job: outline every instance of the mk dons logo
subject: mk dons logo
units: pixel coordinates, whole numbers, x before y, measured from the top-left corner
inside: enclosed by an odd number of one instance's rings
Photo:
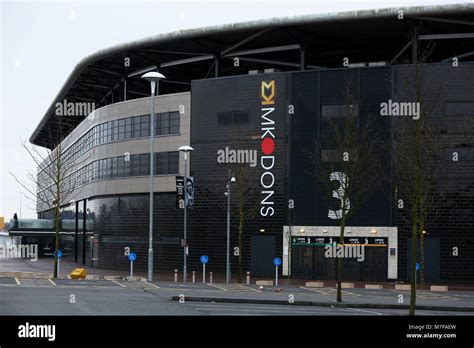
[[[261,86],[261,91],[262,105],[274,105],[275,101],[274,102],[275,92],[275,81],[273,80],[269,83],[262,81]]]
[[[260,121],[261,127],[261,148],[262,154],[260,158],[260,165],[263,170],[260,180],[262,198],[260,212],[261,216],[274,216],[274,200],[273,196],[275,192],[274,190],[275,178],[272,170],[275,163],[274,148],[275,150],[275,122],[272,113],[276,110],[275,106],[276,85],[274,80],[269,82],[263,81],[261,83],[260,95],[261,99],[261,117]]]

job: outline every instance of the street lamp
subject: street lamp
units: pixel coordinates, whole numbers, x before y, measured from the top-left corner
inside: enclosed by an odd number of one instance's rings
[[[151,282],[153,277],[153,195],[154,187],[153,183],[154,175],[154,99],[155,91],[157,84],[160,80],[165,79],[165,76],[160,73],[155,71],[151,72],[148,72],[141,77],[150,82],[151,87],[150,106],[150,139],[149,143],[150,168],[149,191],[150,195],[149,212],[149,239],[148,262],[148,281]]]
[[[188,203],[187,196],[187,168],[188,154],[194,149],[190,146],[186,145],[185,146],[181,146],[178,150],[184,154],[184,175],[183,179],[184,183],[183,182],[184,196],[184,230],[183,245],[184,249],[183,258],[183,281],[185,284],[187,277],[187,207]]]
[[[228,175],[227,192],[226,190],[225,194],[227,197],[227,235],[226,256],[226,284],[230,284],[231,280],[230,267],[230,206],[231,186],[230,188],[231,183],[235,183],[236,181],[235,177],[231,176],[231,172],[229,169]]]

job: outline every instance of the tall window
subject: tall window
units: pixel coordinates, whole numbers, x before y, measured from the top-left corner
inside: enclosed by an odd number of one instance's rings
[[[150,116],[148,115],[144,115],[146,116],[140,116],[140,124],[141,122],[140,129],[140,135],[141,137],[145,137],[150,135],[149,131],[150,125]]]
[[[167,112],[163,113],[155,114],[155,120],[154,124],[155,130],[155,135],[159,135],[178,134],[180,133],[180,116],[179,112]]]

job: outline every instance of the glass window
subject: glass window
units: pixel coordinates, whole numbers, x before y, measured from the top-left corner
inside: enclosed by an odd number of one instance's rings
[[[102,179],[102,160],[98,160],[97,163],[98,163],[97,174],[97,178],[98,180]]]
[[[150,135],[149,131],[150,125],[150,116],[148,115],[144,116],[141,116],[140,119],[141,126],[140,131],[140,135],[141,137],[145,137]]]
[[[140,154],[140,166],[139,175],[148,175],[149,173],[149,154]]]
[[[161,135],[161,130],[160,132],[159,126],[162,114],[155,114],[154,121],[154,135]]]
[[[125,135],[125,139],[130,139],[132,136],[133,125],[132,121],[133,122],[131,117],[127,118],[126,118]]]
[[[132,155],[131,158],[130,167],[131,165],[131,174],[132,176],[136,176],[140,175],[140,164],[139,159],[140,159],[139,155]]]
[[[103,179],[107,178],[107,163],[106,159],[102,159],[101,162],[101,178]]]
[[[179,172],[179,152],[170,152],[169,155],[169,166],[167,175],[168,174],[178,174]]]
[[[92,180],[94,181],[98,179],[98,163],[99,162],[95,161],[93,163],[93,175]]]
[[[124,176],[127,177],[131,175],[132,175],[131,172],[131,157],[129,161],[125,161],[125,156],[124,158]]]
[[[112,157],[111,159],[110,157],[111,165],[111,170],[110,177],[112,178],[117,177],[117,157]]]
[[[106,161],[106,167],[105,178],[111,178],[112,168],[112,162],[111,158],[107,158]]]
[[[117,157],[117,177],[124,177],[125,161],[125,157],[123,156],[119,156],[121,157]]]
[[[169,130],[170,123],[169,120],[169,113],[162,114],[160,125],[161,133],[161,134],[165,135],[170,133]]]
[[[116,120],[112,121],[112,130],[113,128],[112,137],[112,141],[114,141],[118,140],[119,128],[119,120]]]
[[[106,132],[107,136],[106,141],[108,143],[112,141],[113,139],[113,125],[111,121],[106,123]]]
[[[169,115],[170,119],[169,132],[169,134],[179,134],[180,132],[180,116],[179,112],[171,112]]]
[[[155,156],[156,160],[155,173],[157,175],[161,175],[168,174],[169,170],[169,155],[168,151],[163,153],[156,153]]]
[[[106,142],[106,135],[107,137],[106,130],[106,125],[105,123],[100,125],[100,143],[103,144]]]
[[[119,120],[118,121],[118,135],[117,139],[120,140],[126,139],[125,138],[125,129],[126,119],[121,119]]]
[[[135,116],[137,117],[133,117],[133,138],[137,138],[140,137],[140,116]]]

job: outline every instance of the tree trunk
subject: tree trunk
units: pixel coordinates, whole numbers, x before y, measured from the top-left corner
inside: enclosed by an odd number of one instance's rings
[[[238,257],[238,283],[242,283],[242,254],[243,252],[242,247],[243,241],[242,243],[243,235],[243,219],[244,221],[243,207],[240,207],[239,212],[239,223],[238,244],[238,248],[239,252]]]
[[[288,285],[290,285],[291,273],[291,261],[292,255],[291,251],[292,247],[291,248],[292,242],[292,226],[291,211],[292,209],[290,207],[289,212],[289,227],[287,240],[288,254],[288,269],[287,273],[288,275],[287,277],[288,281]]]
[[[54,251],[55,249],[54,256],[54,267],[53,278],[56,279],[58,278],[58,258],[59,242],[60,222],[60,216],[59,207],[60,206],[56,205],[55,210],[55,246]]]
[[[424,234],[423,232],[424,228],[424,224],[423,221],[420,225],[420,273],[420,289],[423,289],[425,284],[424,279],[425,260],[424,253]]]
[[[417,224],[417,220],[416,216],[412,216],[412,244],[411,267],[410,265],[411,274],[410,278],[411,282],[411,291],[410,298],[409,315],[415,315],[416,295],[416,271],[417,239],[418,231]]]
[[[337,302],[342,302],[342,286],[341,286],[343,275],[343,257],[341,258],[337,257]],[[344,210],[343,210],[340,228],[340,233],[339,244],[342,245],[344,244],[344,232],[345,228],[346,218]],[[337,255],[337,249],[336,251],[336,257]]]
[[[287,270],[288,276],[288,285],[290,285],[291,275],[291,268],[292,250],[292,228],[293,227],[289,226],[289,230],[288,247],[288,272]]]

